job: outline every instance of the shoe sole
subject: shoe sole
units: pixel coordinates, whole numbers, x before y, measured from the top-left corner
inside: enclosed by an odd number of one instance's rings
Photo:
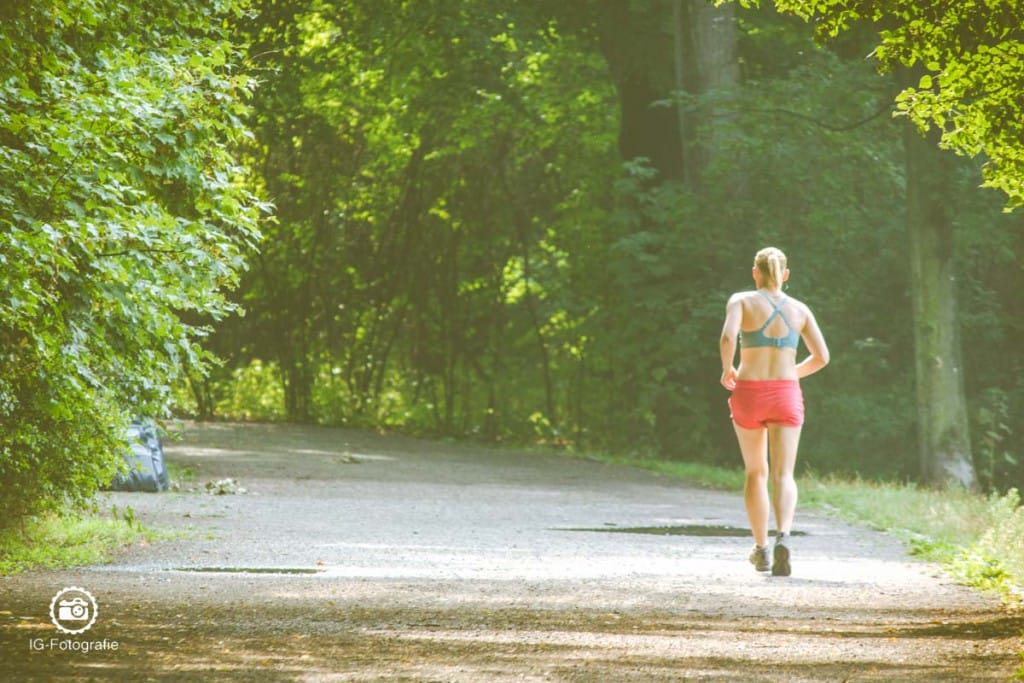
[[[766,548],[763,553],[752,552],[748,559],[757,572],[766,572],[771,570],[771,564],[768,557]]]
[[[774,548],[773,557],[773,563],[771,569],[772,576],[790,576],[791,572],[790,559],[790,554],[789,549],[782,545],[777,544]]]

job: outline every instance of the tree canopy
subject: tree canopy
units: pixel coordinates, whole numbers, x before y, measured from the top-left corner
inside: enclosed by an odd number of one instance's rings
[[[982,156],[985,185],[1004,191],[1010,207],[1024,206],[1024,103],[1020,95],[1024,90],[1024,6],[1016,0],[965,0],[956,2],[908,0],[881,3],[874,0],[774,0],[778,11],[791,11],[812,22],[819,37],[834,38],[857,25],[868,22],[877,29],[877,44],[870,54],[883,69],[918,66],[922,71],[916,84],[904,88],[896,97],[898,110],[923,129],[934,125],[941,133],[941,146],[969,157]]]

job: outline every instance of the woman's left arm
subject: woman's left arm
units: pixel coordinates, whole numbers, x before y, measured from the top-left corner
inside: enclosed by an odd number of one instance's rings
[[[798,377],[802,379],[818,371],[827,365],[830,360],[830,354],[823,335],[812,312],[808,307],[806,320],[801,335],[810,355],[796,366]]]

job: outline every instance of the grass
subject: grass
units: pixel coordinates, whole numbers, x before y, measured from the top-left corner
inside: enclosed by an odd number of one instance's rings
[[[1016,490],[1003,495],[984,496],[955,488],[937,490],[908,484],[886,483],[809,474],[799,477],[800,505],[823,511],[846,521],[893,534],[903,539],[914,554],[939,563],[955,577],[970,586],[1000,592],[1009,603],[1020,604],[1024,595],[1024,510]],[[742,493],[744,479],[743,470],[722,468],[707,465],[633,457],[595,456],[599,461],[638,467],[713,488]]]
[[[180,533],[159,532],[144,526],[136,519],[132,508],[119,509],[115,505],[107,514],[96,509],[90,512],[68,513],[63,515],[51,514],[26,520],[23,526],[0,529],[0,576],[6,576],[33,569],[54,569],[106,563],[112,561],[115,550],[139,543],[148,543],[175,537]],[[197,475],[194,469],[166,463],[173,485],[179,486],[196,479]]]
[[[722,468],[704,464],[629,456],[602,455],[586,456],[606,463],[630,467],[639,467],[660,474],[691,481],[700,485],[722,490],[743,491],[744,477],[742,470]]]
[[[128,510],[111,514],[89,513],[63,516],[49,515],[27,520],[23,527],[0,530],[0,575],[12,575],[28,569],[49,568],[63,568],[109,562],[115,549],[141,542],[150,542],[160,538],[160,534],[144,528],[135,520],[132,511]]]

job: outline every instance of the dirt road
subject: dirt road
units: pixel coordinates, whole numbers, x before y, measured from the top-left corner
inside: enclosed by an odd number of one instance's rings
[[[1018,667],[1024,618],[1002,610],[997,599],[954,585],[931,566],[912,560],[894,538],[799,511],[791,578],[754,573],[746,558],[750,543],[739,496],[694,488],[644,472],[555,455],[500,451],[338,430],[272,426],[189,425],[182,443],[168,445],[168,459],[197,472],[187,491],[165,494],[112,494],[110,503],[130,507],[150,526],[187,531],[180,538],[125,550],[113,565],[0,578],[0,680],[7,681],[611,681],[1007,681]],[[93,626],[79,634],[60,633],[50,619],[51,601],[67,587],[81,588],[95,600]],[[205,483],[234,477],[245,492],[209,495]]]

